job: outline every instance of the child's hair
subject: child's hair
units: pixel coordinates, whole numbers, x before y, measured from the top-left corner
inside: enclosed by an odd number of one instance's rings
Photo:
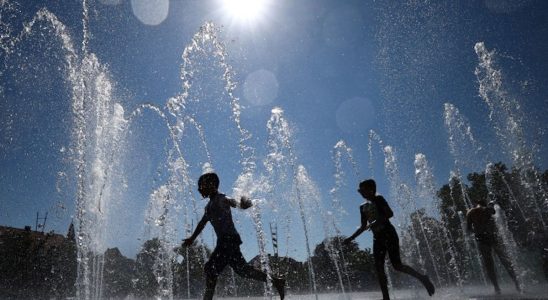
[[[360,181],[359,187],[360,189],[365,190],[367,189],[368,190],[370,189],[376,192],[376,184],[374,180],[373,179],[367,179],[369,180],[365,180],[361,182]]]
[[[216,189],[218,189],[220,181],[218,175],[215,173],[207,173],[202,175],[201,175],[198,181],[198,186],[201,187],[201,186],[206,187],[213,187]]]

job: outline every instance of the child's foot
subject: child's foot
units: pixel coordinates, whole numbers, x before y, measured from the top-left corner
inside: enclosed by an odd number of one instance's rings
[[[273,278],[272,281],[272,283],[275,288],[278,292],[280,296],[280,299],[283,300],[285,295],[285,280],[281,278]]]
[[[427,291],[430,297],[431,296],[435,293],[435,288],[434,286],[427,275],[424,275],[421,281],[427,290]]]

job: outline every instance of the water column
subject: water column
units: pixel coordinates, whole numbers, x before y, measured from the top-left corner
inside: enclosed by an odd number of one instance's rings
[[[373,149],[373,145],[375,142],[382,151],[384,149],[384,145],[382,140],[378,134],[373,130],[372,129],[369,131],[368,138],[368,144],[369,164],[369,169],[371,178],[373,179],[375,178],[374,171],[374,160]]]
[[[334,211],[333,216],[333,226],[337,236],[341,236],[341,234],[338,224],[343,216],[347,214],[342,205],[339,193],[342,188],[346,186],[345,177],[345,173],[343,169],[342,160],[344,154],[350,163],[357,178],[360,177],[356,162],[353,157],[351,148],[347,146],[343,140],[339,140],[333,148],[333,160],[335,168],[334,176],[335,186],[329,191],[332,199],[332,207]],[[352,289],[347,263],[342,245],[339,242],[338,249],[341,255],[343,271],[347,281],[349,291],[353,290]],[[343,286],[342,281],[340,286]]]
[[[506,179],[504,173],[499,170],[496,165],[492,163],[488,163],[486,167],[485,173],[486,181],[486,185],[489,191],[494,192],[495,190],[494,184],[498,178],[504,185],[508,193],[510,199],[510,203],[513,204],[513,208],[517,208],[517,211],[519,211],[519,214],[523,220],[527,220],[527,215],[526,215],[522,206],[516,197],[510,185]]]
[[[315,296],[316,300],[318,300],[317,288],[316,283],[315,273],[312,261],[312,255],[310,247],[309,229],[307,225],[309,222],[306,210],[305,199],[313,199],[310,197],[317,197],[317,193],[316,188],[309,178],[305,168],[301,164],[297,168],[294,180],[292,195],[292,201],[298,205],[305,237],[305,243],[308,257],[307,261],[309,273],[309,279],[312,285],[312,291]]]
[[[411,211],[412,209],[413,201],[410,189],[400,178],[394,150],[391,146],[384,146],[385,164],[385,171],[388,176],[390,184],[390,194],[393,200],[394,198],[403,212]],[[415,243],[417,249],[417,253],[419,257],[419,261],[422,271],[426,272],[425,262],[418,243]],[[405,214],[398,218],[402,227],[406,227],[409,221]],[[410,232],[412,240],[417,240],[417,233],[412,225]]]
[[[524,204],[528,211],[528,215],[537,217],[543,228],[547,227],[544,212],[548,206],[548,195],[542,184],[540,176],[534,165],[534,156],[527,144],[523,128],[523,122],[524,118],[519,102],[515,99],[511,97],[509,92],[503,87],[503,73],[496,60],[496,51],[489,51],[483,42],[479,42],[475,44],[474,49],[478,57],[479,62],[475,72],[479,86],[479,93],[481,97],[487,105],[490,111],[489,116],[501,145],[512,160],[514,167],[519,170],[521,183],[526,192],[526,201]]]
[[[101,242],[97,241],[98,236],[94,234],[102,231],[108,198],[97,194],[91,195],[91,185],[92,181],[94,191],[101,190],[108,192],[110,185],[104,175],[105,171],[103,162],[109,161],[109,155],[105,156],[105,148],[98,153],[93,149],[103,142],[100,137],[104,135],[104,125],[110,123],[95,118],[100,117],[123,119],[123,109],[117,108],[122,113],[117,115],[111,111],[102,115],[100,109],[101,105],[95,106],[93,99],[100,91],[101,86],[109,86],[107,78],[100,79],[96,90],[94,82],[98,74],[105,74],[95,56],[78,54],[68,30],[64,24],[53,14],[44,8],[37,12],[31,21],[25,23],[21,32],[15,36],[11,36],[12,32],[9,27],[5,29],[7,37],[2,36],[2,48],[6,53],[4,64],[17,45],[27,38],[39,24],[44,24],[39,30],[49,30],[60,41],[60,49],[64,55],[66,76],[71,92],[73,118],[72,141],[72,151],[77,177],[76,212],[78,263],[77,293],[79,298],[89,299],[100,296],[100,281],[97,275],[101,273]],[[107,90],[102,95],[103,106],[111,107],[103,101],[109,102],[110,98]],[[1,8],[12,7],[10,3],[4,1]],[[106,135],[113,134],[111,127],[108,127]],[[96,225],[99,225],[96,232],[89,230]],[[84,24],[86,19],[84,14]]]
[[[374,143],[376,143],[381,151],[384,153],[384,145],[382,140],[378,134],[373,130],[372,129],[369,131],[368,138],[368,143],[369,165],[370,175],[373,180],[375,178],[374,171],[374,158],[373,147]],[[385,264],[385,272],[387,276],[388,286],[391,290],[393,286],[393,282],[390,271],[387,264]]]
[[[293,141],[292,132],[288,121],[284,117],[282,108],[276,107],[271,110],[271,117],[267,123],[268,137],[268,146],[269,152],[264,162],[266,169],[270,196],[274,198],[276,195],[280,199],[289,199],[289,204],[296,207],[302,224],[305,237],[305,244],[307,251],[307,260],[309,280],[310,285],[315,296],[317,298],[317,292],[314,268],[311,259],[312,255],[309,242],[309,229],[307,225],[309,221],[309,217],[306,211],[307,207],[304,201],[310,197],[318,197],[314,190],[314,186],[309,179],[303,166],[297,166],[297,159],[293,151]],[[280,217],[288,220],[286,228],[286,247],[289,247],[291,236],[291,210],[281,204],[280,209],[283,211]],[[291,190],[289,194],[277,191]]]
[[[504,245],[505,251],[507,252],[516,273],[519,284],[523,290],[525,282],[524,279],[525,271],[523,265],[519,261],[520,256],[517,245],[508,227],[508,224],[504,210],[500,206],[499,204],[495,204],[495,221],[497,228],[497,233],[500,237]],[[495,194],[494,170],[496,169],[493,164],[488,164],[485,174],[486,174],[486,183],[489,194]],[[512,190],[508,190],[512,199],[513,197]],[[501,176],[503,178],[502,173]]]
[[[183,63],[181,67],[181,76],[183,90],[181,94],[169,99],[166,105],[169,111],[176,119],[177,127],[193,121],[194,117],[188,117],[187,105],[192,101],[198,100],[188,98],[199,63],[193,59],[195,55],[205,55],[216,59],[216,63],[223,73],[222,78],[224,85],[224,89],[230,100],[231,116],[235,124],[240,136],[238,143],[241,159],[242,172],[238,178],[233,188],[236,199],[245,194],[253,197],[257,183],[255,179],[255,173],[256,169],[254,151],[247,143],[251,136],[240,124],[240,108],[239,99],[233,95],[236,85],[232,68],[227,62],[227,54],[224,46],[217,36],[219,31],[212,22],[206,22],[193,37],[191,42],[185,48],[182,55]],[[256,231],[263,270],[270,274],[268,258],[266,251],[266,240],[263,229],[260,202],[256,202],[250,210]],[[195,128],[199,129],[199,133],[204,145],[206,145],[204,136],[201,130],[201,126],[196,122]],[[266,286],[265,294],[270,294],[271,285],[270,279]],[[209,160],[211,154],[206,150]]]
[[[147,235],[158,239],[158,248],[155,254],[152,272],[158,285],[157,293],[156,295],[158,299],[173,299],[173,274],[172,272],[173,252],[170,247],[175,239],[173,228],[173,219],[170,215],[170,210],[175,203],[175,195],[169,184],[161,186],[151,193],[149,205],[145,219],[150,231]]]
[[[474,156],[478,158],[481,147],[474,137],[469,122],[460,112],[457,107],[450,103],[444,103],[444,122],[448,135],[448,142],[451,154],[454,160],[454,171],[451,171],[449,182],[455,211],[457,208],[453,194],[459,193],[466,210],[472,208],[473,205],[470,200],[461,173],[461,167],[466,165],[473,168],[476,167]],[[457,214],[461,222],[462,234],[468,254],[470,263],[472,263],[474,257],[478,258],[475,267],[480,269],[480,274],[484,283],[487,283],[485,272],[482,267],[481,259],[479,257],[478,245],[474,239],[470,239],[464,224],[465,220],[464,211],[458,211]]]
[[[436,195],[436,186],[433,173],[424,154],[416,154],[414,163],[415,167],[415,175],[418,195],[426,199],[427,203],[431,203],[428,214],[432,215],[439,214],[441,210],[439,198]],[[456,279],[456,284],[462,289],[463,285],[463,281],[457,260],[452,239],[449,238],[449,234],[447,230],[447,225],[441,217],[440,223],[441,235],[437,240],[441,249],[443,250],[442,256],[448,276],[453,275]],[[448,262],[445,254],[448,253],[450,258]],[[430,256],[433,260],[433,256],[429,247]],[[446,241],[448,247],[445,247],[443,241]]]

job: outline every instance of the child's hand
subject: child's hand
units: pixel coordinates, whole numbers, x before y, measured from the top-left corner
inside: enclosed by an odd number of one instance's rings
[[[245,196],[242,196],[240,200],[240,208],[245,209],[249,208],[253,205],[251,200]]]
[[[181,244],[185,247],[188,247],[192,245],[194,241],[193,239],[189,238],[183,240],[183,244]]]

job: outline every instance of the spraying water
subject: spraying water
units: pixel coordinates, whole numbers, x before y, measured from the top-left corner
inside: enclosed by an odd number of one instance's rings
[[[399,172],[394,151],[391,146],[384,146],[385,164],[385,171],[388,176],[390,184],[390,195],[392,199],[396,199],[396,203],[398,204],[402,211],[412,211],[413,201],[409,187],[400,179]],[[426,271],[424,259],[418,243],[415,243],[419,260],[419,263],[424,273]],[[410,220],[403,214],[398,217],[398,223],[402,227],[407,228]],[[417,233],[412,225],[410,232],[412,240],[417,240]]]
[[[428,208],[430,216],[431,215],[441,212],[440,201],[436,194],[435,182],[432,170],[429,165],[425,155],[420,153],[415,155],[415,175],[417,187],[417,192],[418,196],[424,199],[426,203],[431,203],[432,205]],[[456,278],[456,283],[459,287],[463,288],[463,281],[455,252],[453,243],[446,228],[448,227],[443,218],[441,218],[441,233],[439,238],[437,239],[439,246],[443,251],[442,259],[446,269],[446,273],[451,277]],[[433,258],[432,253],[429,246],[429,255]],[[445,253],[449,253],[449,260],[447,260]]]
[[[380,149],[384,149],[384,145],[382,140],[378,134],[373,130],[370,130],[369,133],[368,145],[369,161],[369,166],[370,174],[371,178],[375,179],[374,172],[374,168],[373,164],[374,160],[373,151],[373,143],[377,143]]]
[[[545,217],[543,213],[548,205],[548,195],[541,181],[540,176],[533,164],[534,160],[533,153],[529,150],[523,130],[523,114],[519,102],[510,96],[510,93],[503,87],[503,74],[500,68],[497,64],[495,51],[489,51],[483,42],[477,42],[474,48],[478,57],[479,63],[476,68],[475,72],[479,85],[479,93],[481,97],[488,106],[490,111],[489,118],[493,125],[502,146],[510,156],[515,168],[519,170],[521,183],[526,191],[526,202],[530,209],[530,213],[536,215],[544,228],[546,228],[546,224]]]
[[[345,141],[341,140],[333,147],[333,158],[335,169],[334,177],[335,185],[330,191],[332,199],[332,206],[334,213],[332,218],[333,220],[333,226],[338,237],[341,233],[338,224],[346,213],[342,205],[339,193],[342,188],[346,186],[345,175],[343,168],[343,163],[342,159],[344,154],[350,163],[357,178],[359,178],[359,172],[355,161],[352,154],[352,149],[346,145]],[[348,289],[352,290],[351,283],[349,275],[347,262],[344,253],[342,245],[339,242],[338,251],[341,255],[343,271],[347,281]],[[343,287],[342,282],[341,285]]]
[[[312,255],[310,247],[310,241],[308,224],[310,223],[309,216],[307,216],[306,209],[307,206],[305,202],[308,199],[313,199],[318,196],[315,186],[310,180],[305,168],[301,164],[297,168],[297,172],[294,180],[292,196],[292,202],[298,206],[305,236],[305,244],[308,257],[307,263],[309,272],[309,277],[312,287],[312,291],[317,300],[318,296],[316,282],[316,277],[313,264],[311,259]]]

